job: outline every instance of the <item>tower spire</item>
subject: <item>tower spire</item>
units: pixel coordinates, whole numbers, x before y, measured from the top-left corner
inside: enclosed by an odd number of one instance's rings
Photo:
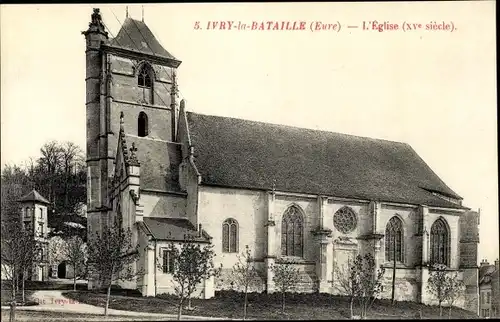
[[[141,8],[142,6],[142,22],[144,22],[144,7],[142,4]]]
[[[126,6],[126,18],[129,18],[129,13],[128,6]]]

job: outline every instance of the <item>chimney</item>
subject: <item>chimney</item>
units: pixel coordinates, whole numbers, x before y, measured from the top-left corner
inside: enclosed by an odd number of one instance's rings
[[[498,272],[499,268],[499,259],[497,258],[494,263],[495,263],[495,267]]]
[[[489,265],[489,262],[485,259],[483,259],[480,264],[480,267],[484,267]]]
[[[202,224],[199,224],[199,232],[198,230],[199,234],[199,237],[202,237]]]

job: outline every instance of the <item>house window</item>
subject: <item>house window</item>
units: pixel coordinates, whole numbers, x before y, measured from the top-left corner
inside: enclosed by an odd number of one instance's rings
[[[138,136],[140,137],[144,137],[148,135],[148,117],[146,113],[144,112],[140,112],[138,118]]]
[[[481,303],[484,304],[485,302],[485,294],[483,291],[481,294]]]
[[[449,250],[450,246],[449,237],[449,230],[447,224],[443,218],[438,218],[434,223],[431,228],[431,238],[430,242],[431,246],[431,264],[440,264],[449,265]]]
[[[385,236],[385,256],[387,261],[392,261],[403,262],[403,226],[401,219],[394,215],[389,221],[386,227]]]
[[[38,218],[43,219],[43,208],[40,208],[40,217]]]
[[[174,257],[172,251],[164,249],[165,250],[162,250],[163,263],[162,268],[163,273],[173,273],[174,269]]]
[[[282,238],[281,245],[282,255],[287,256],[303,257],[303,217],[301,212],[299,208],[295,206],[290,206],[285,212],[283,216],[282,223]]]
[[[143,64],[140,69],[139,71],[138,78],[138,85],[142,87],[152,88],[152,73],[150,65],[146,64]]]
[[[486,295],[486,304],[490,304],[490,292],[487,292]]]
[[[38,225],[38,235],[41,237],[43,237],[43,226],[44,226],[43,222],[39,222]]]
[[[223,252],[230,253],[238,252],[238,222],[231,218],[224,220],[222,227],[222,234]]]

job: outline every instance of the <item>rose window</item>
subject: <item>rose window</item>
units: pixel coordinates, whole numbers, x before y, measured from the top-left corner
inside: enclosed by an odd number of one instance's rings
[[[342,233],[346,234],[351,232],[356,228],[357,222],[357,217],[356,215],[352,209],[348,207],[344,207],[340,209],[334,214],[334,227],[339,231]]]

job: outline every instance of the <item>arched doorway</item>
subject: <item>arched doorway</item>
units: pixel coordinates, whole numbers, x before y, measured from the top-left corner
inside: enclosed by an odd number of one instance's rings
[[[66,278],[66,262],[63,262],[58,265],[57,276],[59,278]]]

